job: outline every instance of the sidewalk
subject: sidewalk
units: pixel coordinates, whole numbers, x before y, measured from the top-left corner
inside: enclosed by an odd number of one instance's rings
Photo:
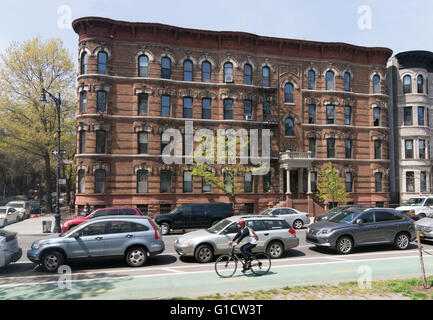
[[[53,230],[54,224],[54,214],[48,214],[46,215],[38,216],[38,218],[31,218],[18,222],[8,225],[3,229],[5,230],[18,233],[18,235],[35,236],[47,236],[53,233],[43,233],[43,229],[42,224],[43,221],[51,221],[51,231]]]

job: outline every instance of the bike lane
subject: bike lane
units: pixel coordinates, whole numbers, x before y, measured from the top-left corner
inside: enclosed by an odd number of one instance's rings
[[[70,290],[64,283],[53,282],[40,284],[12,285],[0,285],[0,299],[46,299],[50,300],[65,299],[161,299],[180,297],[194,297],[219,293],[233,293],[245,291],[264,290],[289,286],[322,284],[342,282],[357,281],[361,278],[365,281],[371,272],[372,280],[379,279],[419,277],[421,268],[418,256],[405,257],[376,258],[353,261],[344,260],[311,264],[309,263],[285,266],[277,265],[272,266],[269,274],[259,277],[253,275],[250,270],[245,276],[238,270],[232,278],[223,279],[218,277],[213,268],[203,271],[180,270],[175,268],[166,268],[164,273],[158,274],[138,275],[112,279],[111,278],[72,281]],[[433,270],[433,257],[424,257],[426,274],[431,274]]]

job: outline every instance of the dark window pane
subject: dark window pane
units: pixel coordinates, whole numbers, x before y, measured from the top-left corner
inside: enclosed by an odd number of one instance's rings
[[[85,171],[81,169],[81,170],[78,171],[78,193],[85,193]]]
[[[263,192],[268,193],[266,192],[271,192],[271,172],[267,173],[269,174],[263,175]]]
[[[262,76],[263,86],[267,86],[266,87],[270,86],[270,69],[268,67],[264,67],[262,70]]]
[[[160,176],[160,192],[163,193],[167,193],[171,192],[171,172],[167,171],[161,171]]]
[[[80,131],[79,134],[79,153],[81,154],[85,153],[85,146],[86,136],[86,132],[84,131]]]
[[[207,98],[203,98],[205,99],[202,99],[202,118],[205,119],[211,119],[211,99]]]
[[[420,159],[424,159],[426,158],[425,145],[426,147],[425,142],[425,140],[424,139],[420,139],[419,142],[419,157]]]
[[[412,121],[412,107],[404,107],[404,124],[405,126],[409,126],[413,124]]]
[[[81,74],[85,74],[87,73],[88,61],[88,54],[85,52],[84,52],[81,57]]]
[[[192,106],[192,98],[188,97],[185,97],[183,100],[184,105],[183,106],[183,117],[186,118],[191,118],[193,117]]]
[[[381,110],[379,107],[375,107],[373,110],[373,114],[374,126],[380,126]]]
[[[252,69],[251,65],[247,64],[245,64],[244,69],[244,84],[250,85],[251,83],[252,85]]]
[[[191,173],[185,171],[183,174],[183,192],[185,193],[189,192],[193,192],[193,181]]]
[[[107,98],[107,93],[104,91],[98,91],[97,94],[97,112],[106,112]]]
[[[244,112],[245,120],[252,120],[252,102],[249,100],[244,100]]]
[[[309,150],[311,153],[311,155],[314,159],[316,156],[316,138],[309,138]]]
[[[403,93],[411,93],[411,77],[408,75],[406,75],[403,79]]]
[[[313,90],[315,89],[315,72],[313,70],[309,70],[308,73],[308,89]]]
[[[413,140],[405,140],[405,158],[408,159],[412,159],[414,155],[413,152]]]
[[[334,124],[335,122],[335,106],[331,105],[327,105],[326,108],[327,125],[328,124]]]
[[[374,175],[375,179],[375,192],[382,192],[382,173],[378,172],[377,171]]]
[[[329,139],[327,139],[327,157],[330,158],[335,158],[335,139],[331,138]]]
[[[334,90],[334,72],[330,71],[327,71],[326,74],[326,90]]]
[[[393,221],[394,219],[394,215],[392,213],[388,212],[381,211],[377,211],[376,213],[375,211],[375,217],[376,223],[379,222]]]
[[[162,96],[161,97],[161,115],[164,116],[170,116],[170,96],[164,95]]]
[[[138,115],[141,115],[148,114],[148,94],[139,94],[138,97]]]
[[[374,140],[374,159],[381,159],[381,140]]]
[[[148,191],[148,171],[146,170],[141,170],[137,172],[137,193],[147,193]]]
[[[417,78],[417,93],[423,93],[424,79],[422,75],[419,75]]]
[[[345,106],[345,115],[344,122],[345,120],[345,125],[351,125],[351,106]]]
[[[373,78],[373,93],[380,93],[380,77],[377,75],[376,74]]]
[[[352,184],[352,173],[346,173],[345,176],[345,191],[348,192],[352,192],[353,187]]]
[[[420,192],[426,192],[427,186],[426,182],[427,180],[427,176],[425,171],[421,171],[420,174]]]
[[[418,125],[423,126],[425,124],[424,117],[424,107],[418,107]]]
[[[351,89],[351,77],[349,72],[345,72],[344,75],[344,90],[346,91],[350,91]]]
[[[144,55],[143,55],[139,57],[139,71],[138,73],[139,77],[148,77],[148,57]]]
[[[316,105],[314,104],[309,104],[308,107],[308,123],[311,124],[315,124],[316,112]]]
[[[80,112],[86,112],[87,110],[87,93],[86,91],[82,91],[81,93],[80,91]]]
[[[107,61],[108,57],[107,53],[103,52],[99,52],[98,55],[98,74],[106,74],[107,72]]]
[[[229,83],[233,82],[233,64],[231,63],[225,63],[224,66],[224,82]]]
[[[186,60],[184,63],[184,81],[192,81],[193,79],[193,65],[191,61],[190,60]]]
[[[96,153],[101,154],[105,154],[106,152],[106,132],[102,130],[98,130],[97,132],[96,130]]]
[[[161,77],[165,79],[170,79],[171,77],[171,61],[169,58],[165,57],[163,57],[161,61]]]
[[[225,99],[224,102],[224,119],[233,119],[233,100],[231,99]]]
[[[206,61],[202,63],[202,82],[211,82],[211,64],[208,62]]]
[[[348,139],[346,139],[345,142],[345,156],[347,159],[352,158],[352,141]]]
[[[292,118],[287,118],[285,121],[285,136],[293,136],[295,135],[294,128],[294,122]]]
[[[285,102],[288,103],[293,103],[294,101],[294,86],[291,84],[289,83],[285,85],[284,90]]]
[[[138,154],[147,154],[148,152],[148,133],[146,132],[139,132],[138,135]]]
[[[252,176],[251,172],[246,172],[244,176],[244,191],[247,192],[252,192]]]
[[[415,192],[415,185],[414,176],[414,172],[406,172],[406,192]]]
[[[105,182],[106,174],[105,170],[101,169],[97,169],[95,172],[95,193],[105,193]]]

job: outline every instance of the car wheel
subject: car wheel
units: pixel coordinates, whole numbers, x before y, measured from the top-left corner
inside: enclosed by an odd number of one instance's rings
[[[267,255],[272,259],[276,259],[281,258],[284,252],[284,248],[280,241],[272,241],[268,246],[266,250]]]
[[[198,262],[202,263],[206,263],[211,261],[212,260],[214,255],[212,247],[208,245],[200,245],[195,252],[195,258]]]
[[[336,245],[337,252],[340,254],[348,254],[352,252],[353,248],[353,240],[350,238],[345,236],[340,238],[339,238]]]
[[[146,263],[147,259],[147,251],[145,248],[141,247],[134,247],[130,249],[129,249],[126,255],[126,261],[129,266],[134,267],[140,267],[144,265]]]
[[[169,224],[164,222],[165,223],[161,223],[161,233],[162,235],[166,235],[170,234],[170,226]]]
[[[400,250],[404,250],[408,248],[410,243],[410,239],[408,235],[405,233],[398,233],[396,237],[394,243],[395,248]]]
[[[426,217],[427,216],[423,213],[420,213],[418,216],[418,220]]]
[[[63,254],[57,251],[51,251],[44,253],[41,260],[43,269],[48,272],[53,272],[57,271],[58,268],[63,265],[65,260]]]
[[[297,220],[294,221],[293,224],[294,229],[301,229],[303,227],[303,223],[302,220],[297,219]]]

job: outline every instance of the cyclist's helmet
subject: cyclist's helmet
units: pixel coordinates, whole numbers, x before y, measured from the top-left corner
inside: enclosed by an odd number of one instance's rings
[[[245,226],[245,221],[243,220],[238,220],[237,223],[238,226]]]

